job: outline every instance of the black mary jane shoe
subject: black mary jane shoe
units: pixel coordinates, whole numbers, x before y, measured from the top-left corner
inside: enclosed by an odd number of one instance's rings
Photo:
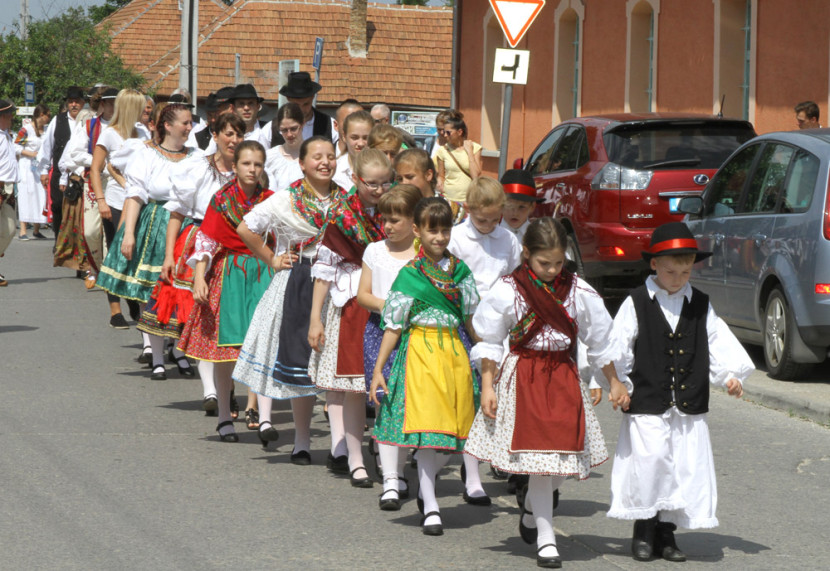
[[[636,520],[633,527],[632,550],[632,554],[635,560],[642,561],[650,561],[653,555],[654,549],[656,526],[656,517],[645,520]]]
[[[166,371],[163,365],[155,365],[152,370],[152,372],[150,376],[150,380],[157,381],[162,381],[167,379]]]
[[[509,474],[491,465],[491,474],[494,479],[499,480],[508,480]]]
[[[216,428],[216,432],[219,433],[219,437],[222,442],[239,442],[239,438],[236,432],[231,432],[223,435],[220,431],[223,427],[228,426],[233,426],[233,421],[224,421],[226,422],[219,423]]]
[[[260,423],[258,430],[258,435],[259,439],[262,444],[263,448],[267,449],[269,442],[278,440],[279,434],[276,428],[274,428],[270,422],[265,421]],[[267,428],[263,429],[263,425],[267,425]]]
[[[350,472],[350,482],[352,487],[359,488],[366,488],[364,489],[372,488],[374,484],[373,480],[368,476],[368,472],[363,466],[359,466],[361,467],[356,468]],[[367,476],[363,478],[356,478],[354,474],[361,470],[366,471]]]
[[[346,455],[343,455],[336,457],[330,452],[327,458],[326,465],[328,470],[334,474],[343,475],[349,475],[348,459]]]
[[[141,353],[137,359],[136,359],[138,363],[145,365],[152,365],[152,350],[150,346],[144,346]]]
[[[463,498],[466,503],[471,505],[484,507],[491,506],[492,502],[491,498],[487,495],[476,497],[470,496],[465,489],[463,494]]]
[[[519,527],[520,535],[523,541],[528,544],[532,544],[536,542],[538,538],[538,528],[533,528],[527,527],[524,523],[523,517],[526,515],[533,515],[531,511],[526,510],[523,504],[520,510],[520,516]]]
[[[391,489],[383,492],[379,498],[379,508],[383,511],[398,511],[401,509],[400,492],[396,489]]]
[[[442,523],[437,524],[425,525],[427,519],[432,516],[438,516],[440,519],[440,513],[436,510],[424,515],[421,521],[423,535],[434,536],[439,536],[443,535],[443,527]]]
[[[656,557],[660,557],[668,561],[675,562],[686,562],[686,556],[677,546],[674,536],[674,531],[678,528],[674,523],[657,521],[655,531],[653,553]]]
[[[402,490],[399,489],[399,497],[401,500],[408,499],[410,496],[409,486],[409,482],[407,478],[399,477],[398,480],[405,483],[405,488]]]
[[[181,377],[191,378],[195,377],[195,370],[190,364],[189,360],[184,356],[182,356],[175,360],[179,373]]]
[[[560,558],[555,556],[553,557],[542,557],[540,554],[542,550],[550,546],[557,547],[553,544],[547,544],[540,547],[537,551],[537,566],[544,568],[553,568],[557,569],[562,567],[562,563]]]
[[[312,463],[311,456],[309,452],[305,450],[301,450],[297,452],[292,451],[290,458],[290,463],[301,466],[307,466]]]

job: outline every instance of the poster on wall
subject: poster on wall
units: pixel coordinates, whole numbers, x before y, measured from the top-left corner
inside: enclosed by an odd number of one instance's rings
[[[391,124],[411,134],[415,139],[419,147],[430,153],[437,138],[437,129],[435,123],[435,118],[439,112],[425,111],[393,111],[391,115]]]

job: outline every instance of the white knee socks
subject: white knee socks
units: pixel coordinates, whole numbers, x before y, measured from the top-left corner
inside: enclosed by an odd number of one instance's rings
[[[346,444],[350,471],[360,468],[365,466],[363,455],[362,444],[366,419],[365,393],[344,392],[343,416]],[[359,478],[368,477],[368,473],[364,474],[360,471],[354,475]]]
[[[271,413],[273,401],[271,398],[263,395],[257,394],[256,397],[260,421],[260,426],[264,423],[271,424]]]
[[[291,399],[292,412],[295,430],[294,452],[305,451],[310,451],[310,426],[313,413],[313,409],[316,401],[316,396],[309,396]]]
[[[537,547],[549,545],[538,554],[543,557],[557,557],[558,553],[552,520],[553,514],[553,491],[559,488],[565,480],[565,476],[547,476],[531,475],[529,479],[528,490],[525,502],[527,509],[532,510],[538,532]]]
[[[487,496],[482,486],[479,470],[479,463],[478,459],[465,453],[462,455],[466,473],[466,481],[465,485],[468,496],[473,497],[480,497]]]
[[[419,449],[417,454],[419,483],[419,494],[424,503],[424,514],[439,511],[435,490],[435,479],[439,469],[439,462],[438,455],[435,450],[429,449]],[[433,525],[442,523],[439,516],[432,516],[425,519],[424,525]]]
[[[343,415],[343,405],[345,392],[337,391],[327,391],[326,398],[330,428],[331,438],[331,454],[336,458],[345,455],[347,451],[345,439],[345,429]]]
[[[216,390],[214,376],[214,363],[207,361],[198,361],[197,367],[203,387],[203,397],[216,396]]]
[[[148,339],[147,339],[152,351],[152,366],[154,370],[157,367],[163,367],[164,363],[164,338],[156,335],[147,335]]]

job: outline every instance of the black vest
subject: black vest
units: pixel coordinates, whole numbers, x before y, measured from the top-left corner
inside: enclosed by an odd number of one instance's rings
[[[656,298],[649,297],[646,286],[642,285],[631,292],[638,323],[638,334],[634,349],[634,365],[630,377],[634,387],[628,414],[661,414],[674,405],[686,414],[700,414],[708,412],[709,388],[709,355],[708,336],[706,327],[709,303],[708,296],[693,288],[691,301],[685,299],[675,332],[671,330]]]
[[[71,137],[71,132],[67,112],[57,114],[54,133],[52,151],[52,165],[57,172],[59,161],[65,148]]]
[[[195,137],[197,144],[201,150],[205,150],[208,146],[212,138],[212,132],[209,126],[196,133]]]
[[[322,135],[331,140],[333,135],[331,118],[326,114],[313,108],[313,125],[312,136]],[[284,139],[279,132],[278,122],[275,118],[272,122],[272,129],[271,148],[275,147],[284,143]]]

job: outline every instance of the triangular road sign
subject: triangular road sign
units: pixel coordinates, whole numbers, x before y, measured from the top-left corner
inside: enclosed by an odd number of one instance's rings
[[[545,0],[490,0],[490,3],[511,47],[516,47],[525,34],[545,3]]]

